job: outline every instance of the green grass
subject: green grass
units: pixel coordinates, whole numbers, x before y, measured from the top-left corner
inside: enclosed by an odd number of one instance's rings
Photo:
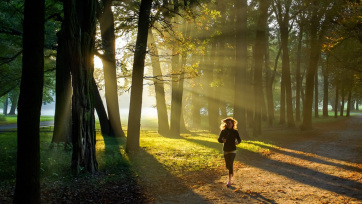
[[[207,168],[218,168],[224,165],[222,153],[222,144],[217,142],[218,135],[212,134],[206,131],[195,131],[190,134],[183,134],[177,138],[165,137],[160,135],[155,131],[141,131],[140,143],[141,149],[147,157],[153,158],[156,162],[150,165],[161,165],[171,174],[177,176],[181,176],[186,173],[198,171]],[[112,138],[106,137],[105,139],[97,132],[96,145],[97,159],[99,171],[109,174],[118,175],[113,179],[118,179],[130,174],[129,169],[135,161],[133,160],[142,159],[135,157],[129,158],[125,151],[126,138]],[[65,150],[63,144],[56,145],[50,148],[50,144],[52,137],[52,132],[41,132],[40,137],[41,151],[40,149],[41,161],[41,178],[50,181],[55,181],[59,179],[69,178],[71,175],[70,167],[71,157],[71,150]],[[0,133],[0,159],[0,181],[13,183],[15,179],[16,153],[16,133]],[[246,150],[262,154],[269,150],[265,147],[270,144],[263,143],[264,146],[243,142],[238,146],[239,150]]]
[[[0,125],[11,124],[17,123],[17,115],[8,115],[6,116],[2,114],[0,116]],[[40,121],[50,121],[54,120],[54,116],[41,116],[40,119]]]
[[[171,173],[176,176],[181,176],[190,172],[193,172],[208,168],[218,168],[224,165],[224,161],[222,153],[222,144],[217,142],[218,135],[209,133],[208,131],[195,131],[189,134],[181,134],[181,136],[176,138],[162,136],[153,131],[143,131],[141,136],[140,143],[141,148],[151,155]],[[237,146],[240,151],[245,150],[256,153],[263,154],[263,155],[270,150],[265,147],[273,145],[263,143],[264,147],[260,146],[257,144],[250,144],[244,141]]]
[[[50,149],[50,145],[52,137],[52,132],[41,132],[40,137],[40,170],[42,183],[47,183],[47,184],[62,180],[71,185],[73,176],[70,169],[72,150],[64,148],[64,144],[59,144],[55,145]],[[130,167],[129,162],[123,155],[124,153],[125,139],[107,138],[106,143],[99,132],[97,135],[96,153],[99,171],[112,176],[102,177],[102,181],[95,181],[95,183],[103,183],[107,180],[112,180],[127,179],[131,173],[129,169]],[[0,158],[2,158],[0,161],[0,186],[5,184],[15,184],[16,168],[17,135],[13,132],[7,132],[5,133],[0,133]]]

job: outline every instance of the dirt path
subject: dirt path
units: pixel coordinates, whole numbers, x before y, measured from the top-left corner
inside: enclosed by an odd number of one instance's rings
[[[163,171],[164,178],[156,177],[151,181],[145,182],[146,186],[154,199],[152,203],[362,203],[362,114],[336,123],[325,125],[321,124],[312,131],[303,133],[299,135],[284,135],[285,138],[289,137],[288,142],[277,144],[275,148],[269,148],[272,152],[266,156],[248,152],[238,151],[235,176],[235,185],[228,189],[225,184],[227,180],[227,172],[224,168],[204,171],[181,178],[175,178]],[[283,141],[283,135],[279,138],[268,138],[277,141]],[[291,143],[290,137],[296,137]],[[250,141],[248,142],[257,145],[264,146]]]

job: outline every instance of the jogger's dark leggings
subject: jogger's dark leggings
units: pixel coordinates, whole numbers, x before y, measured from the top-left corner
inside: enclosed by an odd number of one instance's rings
[[[226,165],[226,167],[229,171],[229,174],[233,174],[233,164],[236,154],[237,153],[226,153],[228,154],[224,154],[225,161]]]

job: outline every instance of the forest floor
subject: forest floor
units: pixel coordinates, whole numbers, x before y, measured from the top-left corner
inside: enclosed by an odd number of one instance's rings
[[[314,129],[309,131],[301,131],[297,128],[273,127],[263,129],[263,136],[255,138],[243,138],[243,143],[258,146],[269,151],[261,152],[255,152],[239,147],[234,165],[234,184],[230,187],[226,186],[228,172],[224,166],[221,153],[215,159],[221,165],[214,165],[210,168],[203,168],[193,171],[173,172],[171,167],[159,161],[164,155],[150,154],[149,149],[143,147],[140,153],[134,159],[130,154],[131,170],[124,169],[124,172],[117,173],[101,172],[95,176],[87,176],[74,179],[60,179],[55,182],[43,180],[41,187],[41,203],[189,203],[303,203],[362,203],[362,113],[356,116],[314,124]],[[14,182],[5,183],[0,186],[0,203],[11,203],[14,196]],[[221,149],[222,145],[215,142],[197,140],[198,136],[197,130],[192,137],[183,136],[178,139],[191,141],[212,149]],[[183,145],[180,143],[172,143],[172,145]],[[171,160],[177,160],[181,157],[175,157]]]
[[[234,166],[235,171],[234,184],[231,188],[226,186],[227,179],[227,170],[222,166],[218,169],[206,169],[178,177],[160,173],[160,167],[155,166],[144,169],[144,176],[139,178],[152,203],[362,203],[362,114],[334,122],[320,123],[310,131],[297,131],[293,129],[285,130],[274,128],[266,129],[262,138],[253,138],[257,141],[267,141],[277,145],[264,155],[244,151],[239,149]],[[245,142],[257,144],[252,139]]]

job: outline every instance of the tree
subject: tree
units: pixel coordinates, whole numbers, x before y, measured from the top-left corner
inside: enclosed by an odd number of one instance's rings
[[[15,115],[15,112],[17,108],[19,95],[19,90],[16,88],[14,89],[8,93],[11,104],[11,107],[9,112],[8,115]]]
[[[182,66],[180,62],[180,54],[179,47],[174,45],[172,47],[172,81],[171,85],[172,87],[171,98],[170,129],[170,133],[174,136],[178,136],[180,135],[181,113],[182,99],[182,95],[180,87],[181,77],[182,71],[180,67]],[[176,0],[174,2],[174,13],[179,13],[179,2],[180,1]],[[180,23],[180,18],[177,14],[174,18],[175,23]],[[179,26],[177,32],[181,32],[180,28]]]
[[[295,127],[293,115],[292,100],[291,78],[290,73],[289,51],[288,46],[289,27],[290,13],[289,13],[291,5],[291,0],[287,0],[283,6],[281,0],[275,0],[275,4],[272,4],[279,26],[281,38],[281,44],[283,53],[282,58],[282,87],[281,92],[282,90],[282,97],[285,92],[286,97],[285,99],[281,98],[281,123],[283,123],[284,112],[283,114],[282,110],[284,110],[285,103],[286,101],[287,111],[288,127]]]
[[[214,75],[214,71],[216,68],[216,62],[217,49],[216,42],[213,42],[211,47],[210,56],[210,64],[205,71],[205,76],[208,80],[209,84],[207,86],[207,90],[208,100],[207,104],[208,116],[208,123],[210,132],[217,134],[219,131],[218,125],[219,111],[217,107],[217,97],[215,93],[215,86],[213,82],[215,77]]]
[[[247,1],[243,0],[241,1],[236,1],[236,7],[235,5],[236,13],[236,33],[235,37],[236,41],[235,43],[236,47],[235,64],[236,62],[235,69],[235,81],[234,114],[233,112],[234,117],[239,123],[239,127],[242,131],[246,129],[246,105],[245,103],[247,99],[246,92],[246,80],[247,58]]]
[[[17,146],[18,150],[17,155],[16,184],[14,198],[14,203],[40,203],[40,142],[39,134],[40,112],[42,103],[44,66],[44,25],[45,1],[34,1],[26,0],[24,6],[23,41],[22,73],[18,106],[18,133]]]
[[[71,118],[72,118],[71,110],[72,106],[71,100],[72,94],[71,80],[70,69],[70,59],[67,55],[67,45],[65,22],[63,22],[61,30],[57,33],[58,41],[57,53],[56,64],[56,97],[55,108],[54,125],[54,129],[52,141],[52,145],[54,143],[64,142],[66,144],[71,142],[72,122]]]
[[[167,109],[166,105],[165,94],[163,78],[159,59],[158,49],[153,36],[152,29],[150,28],[148,32],[148,42],[147,40],[148,45],[147,45],[150,52],[153,72],[153,80],[155,88],[156,100],[156,105],[158,116],[158,133],[165,135],[169,133],[169,127]]]
[[[152,2],[151,0],[141,0],[138,23],[137,35],[136,48],[134,55],[134,59],[132,75],[132,84],[131,91],[128,128],[126,148],[126,152],[130,153],[138,151],[139,145],[140,129],[141,109],[142,103],[143,81],[144,64],[146,52],[149,23],[150,13]]]
[[[105,85],[105,93],[107,108],[108,118],[110,122],[112,128],[109,134],[111,135],[115,134],[115,136],[120,137],[120,136],[125,137],[121,124],[119,110],[117,83],[115,51],[115,42],[114,19],[112,9],[112,0],[102,0],[103,11],[99,18],[100,26],[102,41],[102,48],[104,52],[101,56],[100,54],[103,64],[104,77]]]
[[[312,127],[312,115],[313,93],[314,85],[316,70],[317,72],[318,63],[322,47],[321,48],[324,37],[323,36],[329,24],[332,17],[333,12],[336,7],[337,3],[333,3],[331,8],[325,4],[330,4],[327,2],[314,0],[310,6],[309,4],[310,12],[310,19],[309,17],[310,24],[309,28],[310,42],[310,56],[306,74],[305,97],[303,108],[303,123],[301,127],[302,130],[311,129]]]
[[[298,40],[297,51],[296,74],[296,97],[295,101],[296,107],[296,121],[298,121],[299,123],[301,116],[300,118],[301,103],[300,105],[301,97],[301,90],[302,86],[301,73],[301,69],[302,49],[302,42],[304,31],[304,25],[305,19],[303,11],[299,16],[298,25],[299,25]]]
[[[94,79],[93,80],[93,86],[92,91],[93,89],[94,102],[95,108],[99,119],[101,131],[102,135],[109,135],[112,130],[111,130],[112,128],[105,109],[99,92],[98,87]]]
[[[94,51],[95,25],[95,0],[85,2],[73,0],[66,0],[64,3],[64,18],[66,38],[66,45],[69,61],[69,66],[71,71],[73,92],[72,101],[72,141],[73,147],[71,167],[74,174],[78,174],[82,169],[87,172],[94,173],[98,170],[95,154],[95,144],[96,140],[95,135],[94,101],[92,92],[93,86],[93,61]]]
[[[268,9],[270,4],[270,0],[259,2],[259,7],[260,13],[257,25],[255,48],[254,57],[255,62],[254,79],[254,97],[255,101],[254,106],[254,119],[253,136],[259,136],[261,133],[262,108],[262,101],[264,97],[262,85],[262,70],[264,59],[266,48],[265,50],[266,36],[266,31],[268,15]]]

